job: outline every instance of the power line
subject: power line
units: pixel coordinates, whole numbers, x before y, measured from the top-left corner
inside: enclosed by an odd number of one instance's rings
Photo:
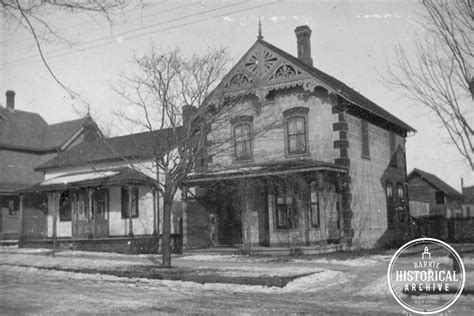
[[[0,44],[5,44],[3,45],[9,44],[13,45],[27,41],[31,41],[31,37],[30,39],[28,35],[27,37],[18,39],[19,38],[15,38],[15,40],[0,41]],[[62,31],[67,30],[81,26],[90,24],[90,22],[82,22],[77,24],[72,25],[62,28],[61,27]],[[125,10],[124,14],[127,15],[135,11],[144,9],[144,6],[136,8],[126,11]],[[150,5],[147,5],[148,8],[153,7],[166,1],[159,1],[161,2],[154,3]],[[96,28],[98,29],[94,29],[94,30],[98,30],[102,28]],[[193,4],[190,5],[194,5],[194,2]]]
[[[23,57],[16,59],[10,61],[6,63],[5,64],[2,68],[7,67],[12,64],[16,64],[24,61],[27,62],[32,59],[35,61],[39,61],[36,55],[30,55],[32,56]],[[82,43],[78,44],[78,46],[83,46],[91,43],[98,42],[105,40],[109,40],[110,38],[109,36],[106,36],[98,38],[92,40],[86,41]],[[70,50],[67,48],[62,48],[58,49],[46,52],[46,55],[50,55],[56,53],[57,53]],[[135,29],[117,34],[117,36],[120,35],[126,34],[132,32],[138,31],[143,28],[149,28],[147,27],[141,27]],[[172,9],[168,10],[168,12],[177,9],[181,9],[191,5],[185,5]],[[158,25],[163,23],[167,23],[167,21],[161,23],[155,24],[148,27],[153,27],[154,25]],[[160,13],[155,14],[159,16]],[[195,4],[190,4],[193,5]]]
[[[119,36],[147,29],[177,21],[184,19],[191,18],[198,15],[212,12],[236,6],[246,3],[243,1],[238,3],[224,6],[217,8],[198,13],[195,13],[179,17],[170,19],[166,21],[161,22],[146,26],[141,27],[131,30],[119,33],[115,36]],[[46,55],[49,59],[71,54],[72,54],[94,48],[108,45],[116,43],[110,40],[108,36],[86,42],[80,45],[81,46],[97,42],[100,42],[105,40],[109,40],[109,42],[101,43],[93,46],[82,48],[77,49],[74,51],[68,51],[68,49],[60,49],[52,51],[46,53]],[[39,61],[37,57],[27,57],[14,60],[9,62],[3,65],[0,69],[5,69],[20,65]],[[155,33],[156,32],[160,32],[161,30],[145,33],[141,33],[138,35],[129,37],[129,39],[137,38],[143,36]],[[263,6],[261,5],[245,9],[246,10]],[[232,14],[233,12],[222,14]],[[174,29],[172,28],[168,28],[164,30]],[[216,17],[222,16],[221,14]],[[56,53],[60,54],[52,55]],[[178,27],[182,25],[178,25]]]
[[[150,14],[140,16],[129,20],[127,21],[134,21],[142,19],[147,17],[154,16],[169,12],[187,7],[193,6],[197,4],[197,2],[196,2],[188,4],[184,5],[183,5],[162,11],[149,13]],[[83,25],[87,25],[91,23],[89,22],[83,22],[85,23],[80,23],[75,25],[64,28],[62,28],[62,31],[71,29],[76,28]],[[15,42],[15,41],[10,44],[11,45],[19,44],[20,43],[24,42],[31,41],[31,38],[25,38]],[[103,27],[98,27],[100,28],[95,28],[86,32],[81,32],[81,35],[86,34],[88,34],[99,30],[103,30]],[[164,2],[165,1],[160,1],[162,2],[155,3],[149,6],[155,6]],[[131,10],[130,9],[129,13],[138,10],[139,8]],[[9,41],[7,41],[5,45],[9,43]],[[0,42],[1,45],[3,43],[1,42]],[[128,13],[124,13],[127,15]]]

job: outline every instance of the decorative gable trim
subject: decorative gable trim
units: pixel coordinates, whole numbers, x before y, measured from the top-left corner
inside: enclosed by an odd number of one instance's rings
[[[225,99],[254,94],[262,105],[270,91],[300,86],[306,91],[312,93],[317,86],[321,86],[330,93],[336,93],[330,87],[286,58],[264,45],[261,41],[257,41],[225,77],[213,93],[214,96],[220,95]],[[208,102],[216,104],[220,101],[211,97]]]

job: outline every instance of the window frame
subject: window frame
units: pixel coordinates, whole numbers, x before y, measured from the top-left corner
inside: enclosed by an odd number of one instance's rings
[[[131,186],[132,194],[132,204],[135,204],[135,214],[133,214],[134,207],[133,209],[132,207],[132,214],[128,214],[129,189],[130,189],[129,186],[122,186],[121,189],[121,218],[123,219],[138,218],[139,216],[139,187],[135,186]]]
[[[320,210],[319,195],[317,187],[317,182],[313,180],[310,184],[309,208],[310,214],[310,224],[312,228],[319,228],[321,225]],[[316,219],[316,224],[314,220],[314,219]]]
[[[8,209],[8,215],[11,216],[17,216],[19,209],[20,200],[19,196],[13,195],[6,195],[4,196],[0,196],[0,211],[3,207],[4,208]]]
[[[253,116],[239,116],[231,120],[232,145],[232,161],[236,163],[251,161],[253,160]],[[242,131],[242,140],[237,140],[236,129],[240,127],[248,127],[248,139],[243,139],[245,134],[243,129]],[[248,147],[248,151],[247,155],[237,156],[237,145],[241,143],[244,149]]]
[[[72,211],[74,199],[74,195],[71,191],[67,190],[68,191],[62,191],[60,195],[59,196],[59,221],[62,222],[68,222],[72,221]],[[67,193],[67,197],[63,197],[63,195],[66,195]],[[64,206],[63,204],[64,200],[66,200]]]
[[[367,120],[363,118],[361,118],[361,154],[362,158],[366,159],[370,159],[370,137],[369,124]]]
[[[435,204],[438,205],[446,204],[446,197],[444,193],[440,190],[436,190],[438,191],[435,191]],[[440,201],[439,198],[442,197],[443,202],[442,203],[438,202]]]
[[[296,192],[294,188],[285,182],[281,182],[276,185],[274,189],[275,207],[275,226],[276,230],[290,230],[299,228],[299,215],[298,204],[296,201]],[[285,203],[279,203],[280,199]],[[282,219],[282,215],[286,215],[284,219]],[[284,223],[282,222],[286,219]]]
[[[394,200],[393,187],[393,183],[389,180],[387,180],[384,187],[386,198],[387,218],[387,226],[390,227],[394,227],[396,223],[395,214]]]
[[[293,107],[283,112],[284,120],[284,132],[285,150],[285,154],[287,157],[304,156],[309,154],[309,147],[308,124],[308,116],[309,108],[303,107]],[[290,138],[299,136],[303,135],[304,146],[304,150],[296,151],[290,151]],[[303,130],[297,133],[290,135],[290,130],[289,125],[291,121],[297,119],[303,119]]]

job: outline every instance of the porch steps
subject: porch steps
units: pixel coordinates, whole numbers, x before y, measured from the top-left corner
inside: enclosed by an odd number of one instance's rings
[[[348,247],[342,244],[332,244],[330,245],[321,245],[294,247],[269,247],[255,246],[251,248],[251,255],[283,256],[294,255],[313,255],[329,253],[346,250],[348,250]],[[183,252],[184,255],[240,255],[246,254],[243,246],[239,246],[237,247],[215,247],[199,249],[185,249]]]

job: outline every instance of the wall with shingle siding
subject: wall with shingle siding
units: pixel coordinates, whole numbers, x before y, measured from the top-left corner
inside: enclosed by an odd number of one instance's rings
[[[396,186],[397,182],[406,183],[406,165],[404,157],[404,138],[398,135],[396,137],[396,142],[398,166],[394,167],[389,164],[392,157],[390,142],[390,131],[372,123],[368,122],[369,135],[370,159],[362,158],[362,145],[361,118],[346,113],[346,121],[348,125],[348,138],[349,142],[348,155],[350,159],[350,168],[352,201],[351,206],[353,214],[352,225],[354,232],[353,243],[355,247],[372,247],[377,245],[387,230],[387,213],[385,189],[385,183],[389,178],[394,184],[393,194],[396,195]]]

